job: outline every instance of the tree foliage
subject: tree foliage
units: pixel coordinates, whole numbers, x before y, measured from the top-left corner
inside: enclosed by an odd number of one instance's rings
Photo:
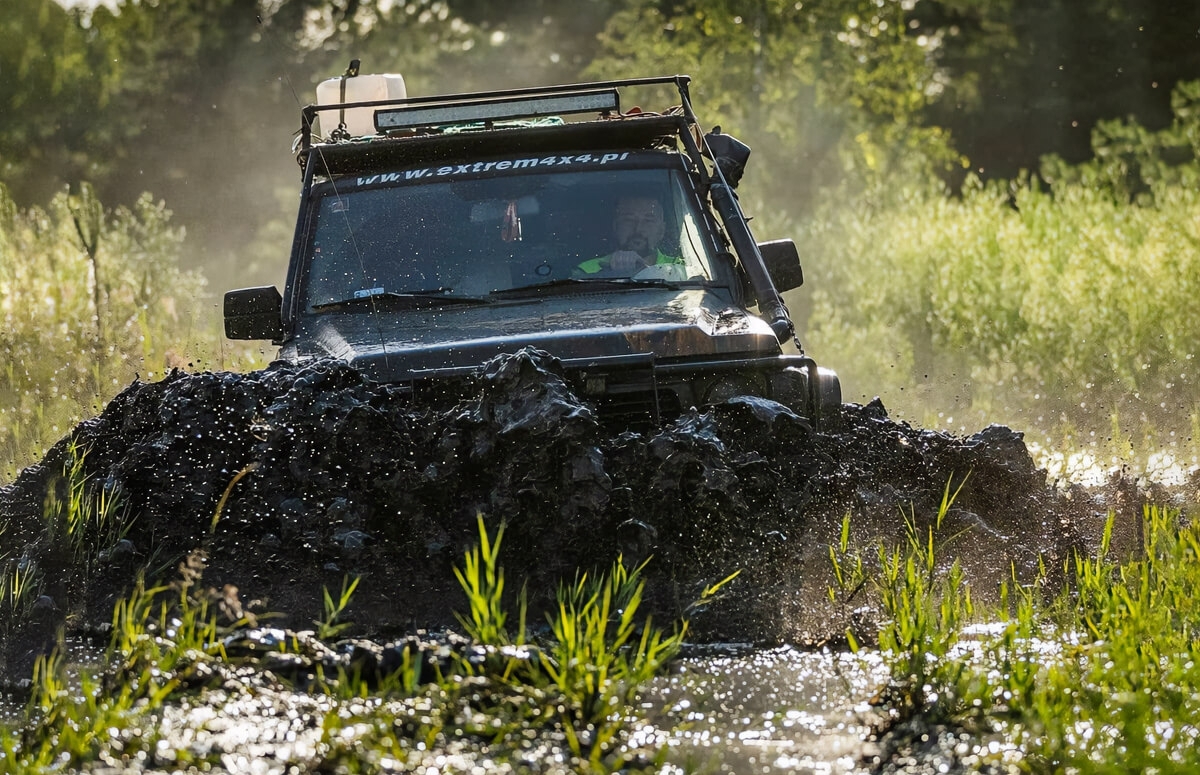
[[[52,0],[29,0],[0,25],[4,43],[0,68],[21,77],[0,79],[7,120],[0,129],[0,170],[15,199],[25,204],[44,202],[65,185],[91,180],[103,201],[131,204],[147,189],[168,200],[186,225],[204,226],[202,254],[189,256],[222,270],[247,260],[243,250],[263,223],[246,214],[280,218],[276,191],[294,183],[296,170],[288,149],[300,108],[311,101],[316,82],[342,72],[352,55],[381,70],[402,70],[417,81],[438,70],[438,59],[462,52],[474,31],[451,17],[444,2],[424,0],[403,4],[332,0],[182,0],[178,2],[117,1],[112,9],[102,4],[89,14],[79,9],[65,11]]]
[[[1098,122],[1092,133],[1092,159],[1072,165],[1056,153],[1042,159],[1041,175],[1054,185],[1073,184],[1102,190],[1120,203],[1135,202],[1150,203],[1163,187],[1200,188],[1200,115],[1200,81],[1180,82],[1173,91],[1171,103],[1174,117],[1170,125],[1160,130],[1150,129],[1133,120],[1112,119]]]
[[[0,100],[6,120],[0,123],[0,173],[20,195],[27,193],[44,201],[55,187],[38,185],[50,170],[58,170],[75,180],[87,177],[90,149],[84,137],[87,117],[94,115],[102,99],[102,89],[89,82],[96,56],[88,47],[85,31],[80,26],[78,14],[72,15],[50,0],[32,0],[22,3],[5,3],[5,19],[0,25]]]
[[[1200,5],[1183,0],[835,0],[800,2],[793,0],[537,0],[513,6],[470,0],[119,0],[91,11],[64,8],[53,0],[8,2],[0,28],[0,178],[23,205],[44,203],[63,186],[91,180],[104,201],[129,205],[146,189],[166,199],[205,250],[188,258],[220,267],[256,262],[246,251],[286,231],[295,171],[287,151],[289,133],[318,81],[341,72],[350,58],[362,58],[366,71],[400,71],[417,94],[575,80],[582,76],[625,76],[685,72],[695,76],[695,98],[702,115],[771,155],[759,178],[757,211],[803,213],[834,182],[938,170],[944,175],[964,168],[964,156],[986,172],[1037,168],[1040,156],[1055,151],[1071,164],[1085,159],[1089,133],[1097,121],[1121,119],[1131,109],[1136,123],[1157,132],[1170,120],[1166,96],[1180,79],[1200,77],[1195,51]]]
[[[905,33],[910,13],[902,3],[855,0],[816,3],[764,0],[751,4],[707,0],[667,3],[650,0],[633,0],[611,19],[602,36],[606,53],[592,64],[591,73],[609,76],[686,72],[696,77],[693,95],[704,116],[718,116],[724,130],[738,135],[753,146],[773,149],[764,202],[786,200],[803,211],[822,189],[854,173],[884,177],[900,170],[943,165],[955,158],[941,129],[924,124],[921,113],[935,93],[937,69],[930,47]]]
[[[915,33],[939,41],[939,60],[945,71],[945,93],[927,112],[932,123],[949,128],[977,173],[990,177],[1012,178],[1022,169],[1036,169],[1039,157],[1052,152],[1075,164],[1090,156],[1090,134],[1097,121],[1131,117],[1144,126],[1158,129],[1171,122],[1169,95],[1179,82],[1200,78],[1200,3],[1188,0],[922,0],[915,5]]]

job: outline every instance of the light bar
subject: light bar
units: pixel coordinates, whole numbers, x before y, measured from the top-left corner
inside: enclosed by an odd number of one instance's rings
[[[391,130],[427,126],[504,120],[531,117],[618,110],[619,102],[617,90],[608,90],[469,103],[381,109],[375,112],[375,127],[380,132]]]

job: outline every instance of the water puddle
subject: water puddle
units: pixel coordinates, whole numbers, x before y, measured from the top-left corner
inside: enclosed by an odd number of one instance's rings
[[[887,672],[878,653],[809,652],[786,646],[768,650],[740,649],[731,654],[688,658],[680,661],[670,675],[657,679],[647,690],[642,707],[650,722],[636,734],[647,745],[668,747],[666,772],[759,773],[865,773],[875,751],[866,741],[880,714],[869,702],[886,684]]]
[[[875,749],[866,740],[880,712],[869,703],[885,684],[888,674],[877,652],[858,654],[804,651],[788,646],[760,651],[746,646],[700,646],[647,686],[639,709],[643,719],[623,746],[662,773],[867,773]],[[284,773],[293,767],[310,768],[326,754],[334,740],[353,746],[365,745],[361,752],[383,771],[404,771],[414,763],[471,772],[489,761],[488,745],[463,741],[433,751],[410,750],[406,761],[389,761],[382,751],[372,751],[371,719],[406,717],[421,700],[366,698],[350,701],[283,689],[252,668],[240,668],[240,679],[166,705],[157,715],[156,745],[148,751],[134,741],[147,730],[108,730],[112,738],[102,760],[125,748],[130,754],[119,762],[124,771],[165,772],[184,762],[206,762],[228,773]],[[557,772],[570,770],[561,747],[545,740],[525,753],[525,763],[536,771]],[[96,669],[96,650],[69,648],[72,675]],[[8,699],[0,703],[0,722],[18,723],[24,705]],[[340,729],[328,735],[332,715]],[[564,759],[558,766],[541,756]]]

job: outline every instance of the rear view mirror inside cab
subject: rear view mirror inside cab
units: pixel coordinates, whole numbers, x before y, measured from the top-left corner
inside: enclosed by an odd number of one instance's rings
[[[532,196],[522,196],[512,200],[489,200],[477,202],[471,206],[470,221],[475,224],[492,223],[499,223],[509,214],[511,205],[515,204],[516,216],[523,217],[537,215],[540,211],[538,200]]]

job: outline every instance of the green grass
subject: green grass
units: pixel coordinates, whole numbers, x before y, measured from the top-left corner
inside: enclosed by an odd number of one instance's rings
[[[9,648],[11,636],[29,619],[34,602],[44,587],[44,572],[41,565],[71,570],[61,586],[67,597],[55,603],[73,615],[82,592],[101,561],[127,533],[134,519],[117,496],[90,480],[85,471],[86,451],[71,444],[61,474],[52,480],[43,507],[45,526],[44,540],[53,550],[41,555],[41,562],[33,558],[39,554],[27,549],[19,555],[10,547],[11,554],[0,554],[0,652]],[[8,524],[0,522],[0,545],[4,545]]]
[[[335,600],[327,588],[323,588],[323,605],[324,615],[322,619],[315,622],[317,637],[323,640],[330,640],[335,638],[343,632],[353,626],[352,622],[345,621],[342,617],[362,577],[357,576],[352,580],[348,577],[344,578],[339,597]]]
[[[215,708],[263,693],[293,692],[320,707],[318,755],[297,764],[307,771],[375,771],[385,760],[413,766],[477,752],[491,762],[533,763],[543,753],[559,758],[565,771],[611,772],[645,765],[621,747],[632,722],[637,691],[676,654],[686,631],[686,621],[668,633],[638,615],[644,587],[639,568],[627,568],[619,559],[608,572],[594,578],[582,574],[559,590],[557,608],[547,615],[550,636],[534,637],[526,628],[523,614],[510,632],[503,602],[503,572],[499,565],[503,527],[490,534],[480,518],[480,543],[466,554],[458,575],[471,613],[460,617],[473,645],[447,654],[435,675],[422,674],[413,651],[391,675],[369,676],[354,668],[324,669],[314,662],[311,677],[292,684],[269,675],[256,659],[227,650],[228,639],[251,621],[223,622],[214,603],[220,594],[203,588],[204,555],[196,552],[180,563],[178,577],[171,584],[148,587],[141,583],[114,607],[111,640],[102,665],[75,680],[59,651],[37,661],[25,723],[0,746],[0,771],[29,771],[120,761],[122,756],[151,756],[161,763],[220,764],[219,751],[206,759],[189,749],[162,751],[160,725],[166,708],[210,704]],[[359,581],[346,579],[338,596],[326,591],[325,614],[316,636],[333,639],[350,624],[343,619]],[[312,641],[297,633],[277,644],[279,655],[313,654]],[[136,735],[112,730],[141,730]]]
[[[791,306],[807,318],[806,347],[842,375],[847,400],[863,401],[880,394],[890,410],[927,426],[969,430],[1002,421],[1055,440],[1067,430],[1074,446],[1104,446],[1111,438],[1119,455],[1121,437],[1146,440],[1146,451],[1173,450],[1179,457],[1200,462],[1200,439],[1194,430],[1200,411],[1200,316],[1195,315],[1200,292],[1200,192],[1193,182],[1200,174],[1198,159],[1172,166],[1161,163],[1152,135],[1144,132],[1138,160],[1124,144],[1118,153],[1104,144],[1117,141],[1098,131],[1095,160],[1073,167],[1048,159],[1049,187],[1027,176],[984,184],[969,179],[960,196],[949,196],[937,182],[897,179],[859,196],[831,194],[825,207],[807,222],[791,225],[810,277],[811,296]],[[1177,130],[1159,144],[1173,147],[1178,137],[1199,137],[1194,99],[1199,83],[1177,94]],[[1141,170],[1145,190],[1133,198],[1122,186],[1127,166]]]
[[[0,606],[4,607],[4,615],[13,619],[18,619],[26,615],[32,601],[32,593],[37,587],[38,573],[35,562],[28,560],[23,564],[16,561],[6,565],[4,573],[0,578]]]
[[[549,716],[564,735],[572,758],[592,768],[607,770],[606,757],[613,752],[625,722],[622,715],[632,703],[640,686],[660,671],[678,651],[688,628],[685,620],[671,635],[654,627],[649,619],[638,621],[644,586],[640,576],[644,564],[629,569],[619,557],[607,573],[594,579],[584,572],[559,587],[556,610],[547,615],[551,642],[535,646],[537,659],[506,663],[499,671],[502,681],[521,687],[531,686],[561,698]],[[466,555],[464,569],[455,572],[468,597],[470,616],[459,616],[466,632],[480,643],[494,647],[521,647],[532,640],[525,627],[526,605],[524,594],[519,595],[520,620],[514,634],[506,630],[508,618],[502,602],[505,578],[497,563],[504,527],[491,540],[480,517],[480,544]],[[716,594],[721,585],[704,592],[706,598]],[[520,648],[514,653],[529,653]]]
[[[1046,661],[1027,685],[999,681],[983,689],[1012,695],[1009,711],[1036,768],[1122,766],[1131,771],[1188,771],[1200,766],[1200,634],[1200,604],[1195,593],[1200,576],[1200,526],[1182,522],[1178,511],[1151,507],[1144,514],[1145,550],[1132,558],[1080,557],[1073,562],[1073,584],[1047,609],[1045,618],[1061,632],[1074,636],[1055,658]],[[1007,651],[1019,657],[1029,648],[1018,646]],[[1019,615],[1013,624],[1020,629],[1023,620]],[[1030,605],[1025,616],[1033,616],[1036,610]]]
[[[505,528],[503,524],[498,527],[494,537],[490,537],[480,516],[479,521],[480,543],[465,554],[463,569],[455,567],[454,573],[467,597],[469,613],[456,615],[467,636],[480,643],[501,646],[524,643],[526,606],[523,593],[520,599],[520,620],[515,639],[510,636],[506,628],[508,616],[503,599],[505,582],[498,558]]]
[[[1047,191],[1026,180],[1010,188],[997,184],[970,189],[958,200],[933,191],[909,193],[873,207],[846,209],[835,226],[807,244],[811,264],[829,274],[816,287],[807,343],[845,375],[850,399],[881,394],[893,408],[934,425],[964,427],[1005,419],[1026,427],[1053,429],[1066,420],[1107,437],[1114,422],[1131,430],[1186,431],[1200,391],[1200,318],[1192,314],[1200,288],[1200,227],[1193,215],[1200,206],[1200,191],[1173,190],[1148,205],[1125,205],[1084,187]]]
[[[303,771],[373,771],[386,763],[411,768],[449,759],[468,769],[481,760],[519,765],[532,755],[558,757],[564,771],[611,772],[655,767],[623,747],[636,716],[638,690],[676,655],[687,623],[668,633],[640,616],[643,569],[617,562],[603,575],[580,574],[560,587],[555,609],[547,613],[548,634],[536,636],[526,627],[524,594],[514,595],[522,613],[511,627],[501,566],[503,527],[489,532],[480,518],[480,542],[466,554],[458,573],[468,612],[459,618],[473,645],[446,655],[435,675],[420,675],[414,651],[388,676],[366,676],[356,669],[316,670],[312,679],[293,684],[268,677],[254,657],[229,655],[224,640],[249,622],[220,622],[213,592],[203,589],[203,555],[187,557],[172,585],[138,587],[114,608],[110,645],[102,668],[71,683],[66,662],[57,653],[38,662],[26,724],[0,748],[9,769],[34,772],[58,763],[76,767],[158,749],[160,716],[168,706],[217,704],[279,691],[310,697],[319,710],[319,758],[303,762]],[[903,513],[900,542],[880,543],[869,559],[854,548],[849,517],[831,551],[835,583],[829,599],[844,608],[870,599],[883,613],[876,632],[849,634],[850,644],[873,639],[881,650],[894,678],[879,698],[895,723],[892,736],[927,734],[934,725],[967,736],[970,766],[1013,765],[1030,772],[1185,771],[1200,765],[1200,601],[1200,528],[1176,511],[1149,507],[1144,515],[1142,551],[1130,557],[1110,557],[1113,520],[1109,519],[1096,556],[1076,555],[1065,565],[1065,587],[1047,591],[1044,577],[1002,583],[994,603],[978,603],[950,552],[959,535],[946,535],[943,525],[958,490],[949,482],[936,514]],[[326,591],[321,637],[341,635],[357,582],[345,579],[338,594]],[[292,636],[276,646],[281,655],[312,653],[303,636]],[[964,627],[973,622],[995,623],[987,635],[968,635]],[[204,764],[182,749],[171,761]],[[142,729],[138,735],[112,735],[113,730]],[[224,685],[223,700],[206,693]]]
[[[1189,772],[1200,766],[1200,608],[1195,591],[1200,583],[1200,527],[1172,510],[1148,506],[1144,515],[1145,542],[1141,552],[1131,557],[1110,558],[1111,518],[1096,557],[1077,556],[1067,563],[1067,584],[1048,598],[1034,581],[1004,583],[996,608],[973,607],[954,563],[944,570],[932,541],[914,541],[911,529],[907,546],[885,555],[886,571],[877,584],[885,620],[878,637],[894,676],[887,698],[898,719],[942,724],[968,732],[976,743],[971,766],[1011,762],[1028,772]],[[998,632],[971,640],[963,639],[963,626],[971,620],[1000,622]],[[989,750],[989,739],[1004,743]]]
[[[30,551],[27,547],[19,556],[0,555],[0,651],[7,649],[11,638],[28,619],[34,602],[44,587],[43,565],[68,574],[57,581],[64,597],[54,602],[70,616],[78,614],[86,588],[93,575],[131,528],[135,517],[124,505],[118,495],[97,484],[85,472],[87,451],[71,443],[61,473],[51,480],[43,506],[45,529],[43,540],[51,549],[47,552]],[[0,523],[0,546],[8,529],[7,523]]]
[[[71,567],[81,569],[84,583],[94,570],[97,559],[124,538],[132,526],[135,518],[122,503],[120,497],[102,486],[97,486],[86,474],[85,464],[88,452],[72,442],[68,446],[68,455],[61,477],[49,488],[43,511],[49,540],[56,546],[66,548]]]
[[[933,525],[923,532],[918,529],[914,511],[904,516],[904,541],[891,548],[881,544],[878,549],[879,575],[875,582],[887,620],[877,634],[879,648],[890,656],[893,675],[898,677],[891,687],[890,705],[902,716],[933,715],[941,706],[935,687],[954,683],[962,666],[950,657],[958,643],[961,626],[971,619],[974,609],[969,587],[964,585],[961,566],[956,560],[946,568],[940,567],[937,540],[950,540],[938,535],[954,498],[948,485]]]
[[[25,713],[29,723],[19,731],[16,744],[5,749],[0,771],[39,772],[70,763],[96,761],[119,754],[126,746],[110,730],[135,729],[145,731],[127,744],[135,751],[152,751],[158,738],[152,722],[157,711],[186,683],[199,665],[213,662],[222,653],[216,617],[203,597],[191,597],[186,585],[147,588],[139,581],[132,593],[113,608],[112,635],[103,670],[98,674],[83,672],[75,683],[63,654],[58,650],[38,659],[33,672],[33,690]]]

